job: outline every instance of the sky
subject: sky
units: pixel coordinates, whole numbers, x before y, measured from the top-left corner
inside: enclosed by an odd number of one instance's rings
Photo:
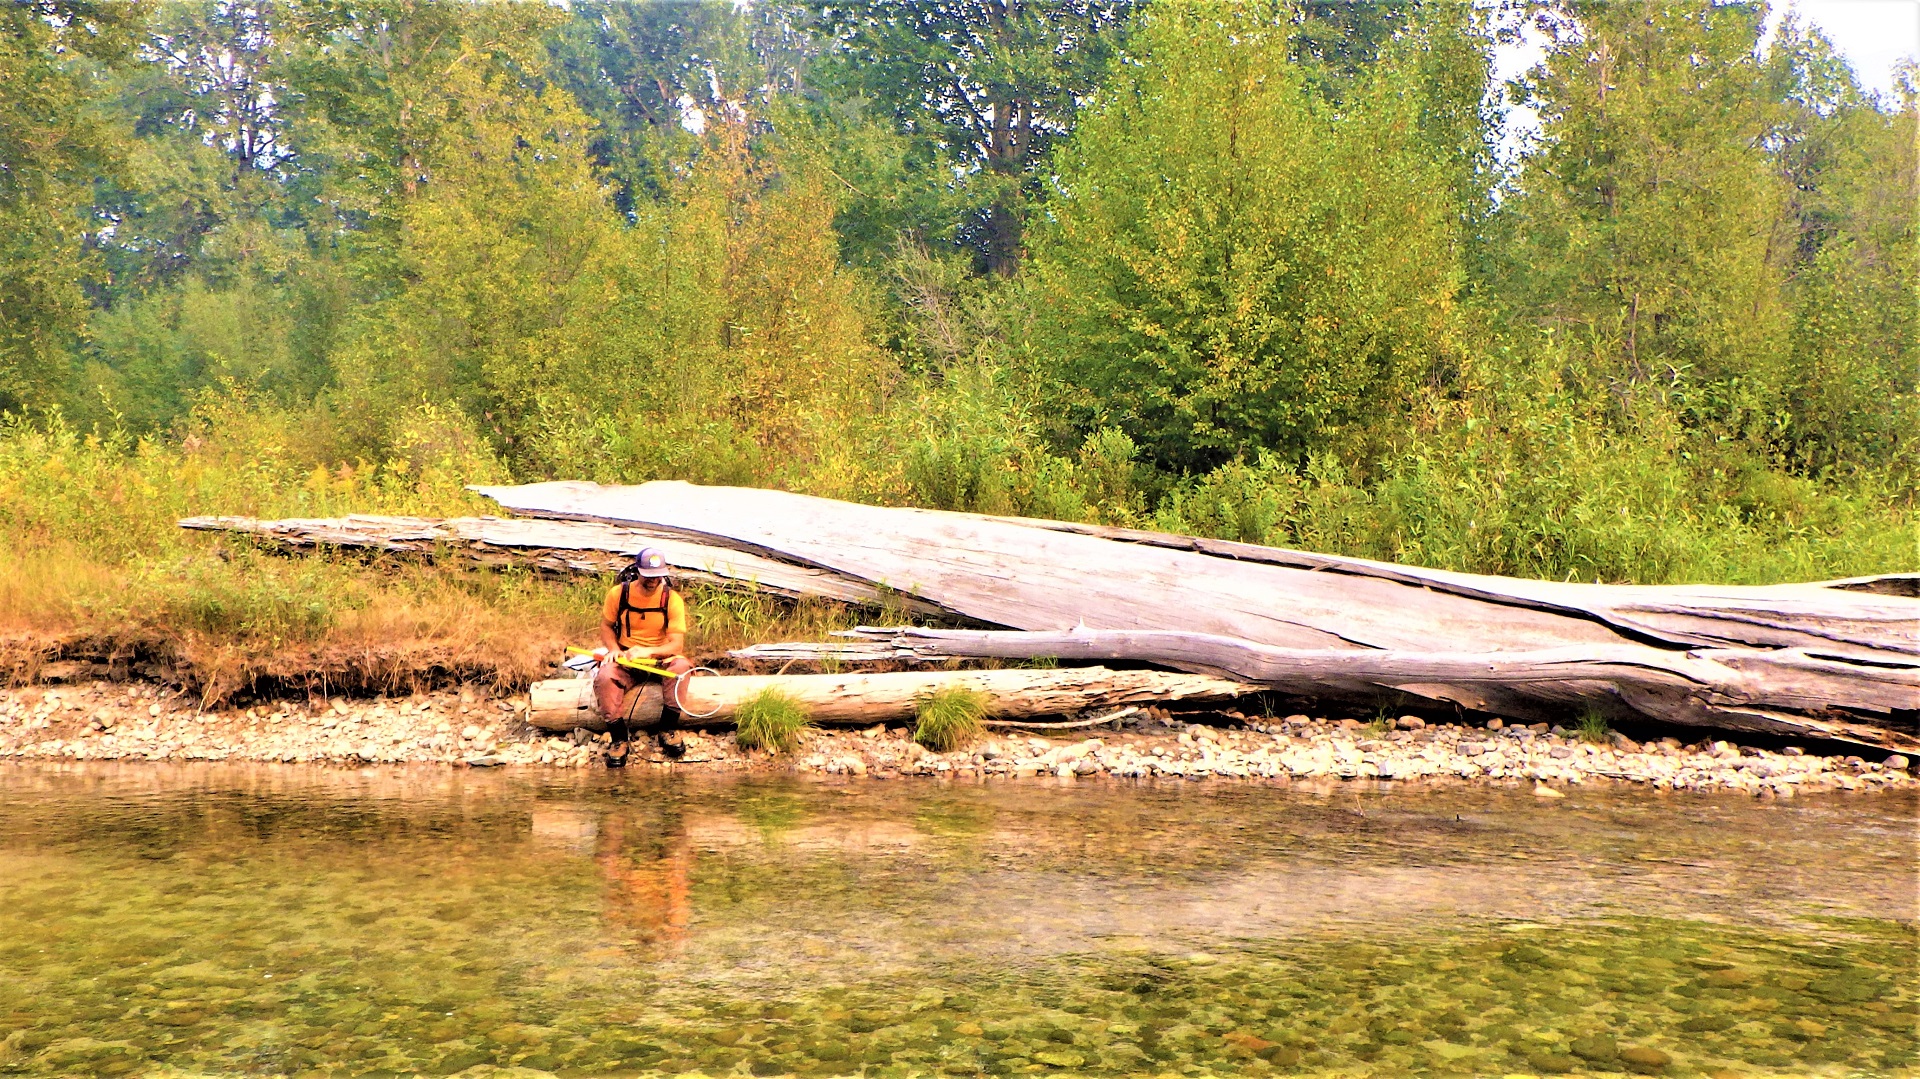
[[[1920,57],[1920,0],[1794,0],[1776,7],[1771,13],[1769,30],[1778,24],[1790,10],[1797,11],[1801,18],[1819,28],[1851,65],[1858,80],[1866,88],[1890,94],[1893,86],[1893,71],[1899,60]]]
[[[1900,61],[1920,58],[1920,0],[1777,0],[1769,15],[1767,30],[1769,38],[1790,12],[1821,30],[1851,67],[1863,88],[1890,95],[1894,82],[1894,71]],[[1496,49],[1494,73],[1496,84],[1516,77],[1544,57],[1544,43],[1530,34],[1523,41]],[[1502,127],[1499,150],[1502,159],[1511,161],[1538,129],[1538,116],[1529,108],[1509,107]]]

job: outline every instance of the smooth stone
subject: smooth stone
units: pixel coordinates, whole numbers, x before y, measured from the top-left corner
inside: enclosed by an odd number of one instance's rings
[[[1657,1049],[1640,1046],[1629,1046],[1619,1050],[1619,1058],[1633,1070],[1645,1074],[1657,1074],[1665,1070],[1672,1062],[1671,1056]]]

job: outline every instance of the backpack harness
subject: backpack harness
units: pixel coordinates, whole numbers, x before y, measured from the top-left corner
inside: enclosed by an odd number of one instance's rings
[[[629,617],[637,615],[642,617],[657,613],[662,621],[662,633],[671,626],[668,606],[674,590],[670,582],[664,584],[659,607],[638,607],[631,602],[630,595],[631,581],[621,581],[616,621],[620,638],[631,639],[635,636]]]

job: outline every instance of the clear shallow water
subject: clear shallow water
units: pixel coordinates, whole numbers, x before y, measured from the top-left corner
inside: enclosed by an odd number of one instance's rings
[[[790,780],[147,765],[0,766],[0,1074],[327,1074],[863,1074],[1916,1074],[1917,806],[1911,795],[1835,796],[1768,804],[1736,797],[1577,790],[1550,804],[1521,791],[1229,785],[817,783]]]

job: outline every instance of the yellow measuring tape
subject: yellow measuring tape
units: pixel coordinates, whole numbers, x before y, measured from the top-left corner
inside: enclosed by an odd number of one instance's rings
[[[694,674],[701,673],[717,676],[718,672],[708,667],[701,666],[695,667],[682,675],[642,660],[616,656],[614,661],[619,665],[657,676],[674,685],[673,704],[686,716],[696,719],[710,718],[718,713],[722,705],[716,702],[713,709],[705,713],[697,713],[689,710],[684,699],[684,688]],[[585,656],[600,655],[605,653],[574,646],[566,646],[570,654]]]
[[[674,672],[659,667],[642,660],[616,655],[615,662],[619,665],[669,679],[678,677]],[[583,655],[599,655],[596,651],[568,645],[567,650],[570,654]]]

